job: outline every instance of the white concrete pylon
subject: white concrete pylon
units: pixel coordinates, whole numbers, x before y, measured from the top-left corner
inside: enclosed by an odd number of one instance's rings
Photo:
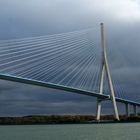
[[[137,116],[137,107],[138,106],[134,105],[133,106],[134,115]]]
[[[126,117],[129,117],[130,116],[129,109],[129,104],[125,104],[126,113]]]
[[[100,83],[100,87],[99,91],[100,89],[99,94],[103,94],[103,90],[104,78],[105,69],[105,65],[103,63],[102,68],[101,76]],[[96,120],[99,121],[100,121],[101,111],[101,100],[97,98],[97,103],[96,116]]]
[[[113,106],[114,114],[115,119],[118,120],[119,120],[119,116],[117,107],[117,103],[116,102],[114,90],[111,76],[110,71],[110,70],[107,57],[106,48],[105,36],[104,25],[105,24],[101,23],[101,42],[103,54],[102,52],[103,57],[102,55],[103,59],[102,60],[102,70],[101,74],[100,87],[100,94],[104,93],[103,92],[103,84],[104,74],[106,70],[108,85],[109,85],[110,93],[110,98],[112,102]],[[100,120],[101,108],[101,102],[98,98],[97,101],[97,111],[96,111],[97,113],[96,116],[97,114],[96,118],[98,122]]]

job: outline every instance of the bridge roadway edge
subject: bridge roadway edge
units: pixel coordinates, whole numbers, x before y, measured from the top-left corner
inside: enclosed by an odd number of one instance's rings
[[[0,74],[0,79],[2,80],[6,80],[16,82],[27,84],[39,86],[50,88],[55,89],[61,90],[65,91],[79,94],[89,96],[96,97],[102,100],[110,100],[110,95],[101,94],[94,92],[92,92],[88,91],[75,88],[73,88],[65,86],[54,84],[40,81],[29,79],[15,76],[3,74]],[[140,108],[140,103],[133,101],[120,98],[116,97],[115,96],[116,101],[122,103],[133,105],[139,106]]]

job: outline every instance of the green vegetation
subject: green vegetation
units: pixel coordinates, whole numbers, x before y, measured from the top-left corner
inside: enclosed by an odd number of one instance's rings
[[[75,115],[77,116],[67,115],[62,116],[56,115],[53,115],[49,116],[33,116],[17,117],[0,117],[0,124],[58,124],[73,123],[83,123],[88,121],[92,121],[94,118],[94,120],[96,119],[92,116],[85,116]]]
[[[9,124],[7,125],[14,124],[44,124],[65,124],[82,123],[94,123],[95,121],[95,116],[89,115],[74,115],[76,116],[70,115],[62,115],[64,116],[56,115],[53,115],[49,116],[33,116],[17,117],[0,117],[0,124],[2,125]],[[136,116],[131,115],[130,117],[120,116],[121,121],[119,122],[140,122],[140,114]],[[111,115],[103,115],[105,116],[101,116],[102,123],[103,122],[109,122],[113,120],[113,116]]]

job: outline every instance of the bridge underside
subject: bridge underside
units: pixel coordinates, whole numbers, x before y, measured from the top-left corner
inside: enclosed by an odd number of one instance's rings
[[[19,77],[9,75],[1,74],[0,75],[0,79],[5,80],[17,82],[21,83],[34,85],[38,86],[47,87],[49,88],[61,90],[71,92],[78,94],[89,96],[95,97],[102,100],[108,100],[112,99],[110,97],[110,95],[100,94],[95,92],[91,92],[75,88],[73,88],[65,86],[55,84],[39,81],[30,79]],[[116,101],[121,103],[128,104],[136,106],[140,106],[140,103],[135,102],[130,100],[126,100],[121,98],[115,97]]]

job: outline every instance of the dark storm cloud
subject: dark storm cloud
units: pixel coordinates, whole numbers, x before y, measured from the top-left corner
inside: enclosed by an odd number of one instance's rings
[[[1,38],[7,38],[28,36],[32,36],[46,34],[51,34],[61,32],[78,29],[96,26],[103,21],[108,24],[113,26],[113,27],[117,25],[117,27],[123,24],[129,24],[131,25],[136,23],[140,19],[139,14],[139,8],[137,3],[130,0],[119,1],[115,2],[111,0],[107,2],[103,0],[78,0],[74,1],[68,0],[30,0],[26,1],[18,0],[2,0],[0,3],[0,10],[1,8],[0,16],[1,22],[0,26],[1,32]]]
[[[138,80],[134,80],[139,76],[139,69],[140,63],[139,59],[140,47],[139,48],[140,40],[140,30],[139,26],[140,20],[140,6],[139,1],[135,0],[120,0],[116,1],[112,0],[75,0],[27,0],[0,0],[0,39],[6,39],[26,37],[58,33],[63,32],[77,30],[92,27],[98,28],[100,22],[105,22],[107,29],[107,43],[109,49],[116,52],[113,56],[115,56],[111,64],[112,69],[115,68],[112,73],[112,75],[116,75],[128,77],[132,80],[134,85],[138,86],[134,88],[130,87],[132,92],[135,88],[135,92],[139,94]],[[93,109],[95,112],[95,100],[85,96],[75,95],[77,94],[64,93],[60,91],[38,87],[21,84],[13,83],[5,81],[0,81],[0,115],[9,115],[40,114],[50,114],[87,113],[92,113]],[[130,58],[129,62],[134,66],[133,69],[126,68],[126,62],[124,61],[119,62],[120,57],[127,52],[128,57],[131,53],[134,55],[131,55],[133,59]],[[126,52],[122,51],[117,53],[117,49],[125,47]],[[110,109],[110,106],[108,104],[106,107],[107,113]],[[125,87],[128,88],[130,83],[126,82]],[[134,75],[130,75],[131,71],[133,71]],[[123,85],[125,81],[121,81]],[[117,76],[112,78],[117,78]],[[115,62],[115,65],[112,64]],[[139,95],[137,94],[137,98]]]
[[[78,5],[80,1],[75,2],[59,0],[49,1],[51,0],[33,0],[25,1],[17,0],[13,0],[11,1],[7,0],[5,1],[1,1],[0,3],[1,11],[2,11],[0,15],[1,19],[1,23],[2,22],[0,26],[3,33],[0,38],[8,38],[8,36],[13,37],[29,36],[33,36],[41,34],[51,34],[61,32],[63,32],[67,30],[73,30],[77,28],[82,28],[82,26],[90,26],[88,25],[84,25],[85,20],[84,11],[82,10],[83,4],[82,7]]]

